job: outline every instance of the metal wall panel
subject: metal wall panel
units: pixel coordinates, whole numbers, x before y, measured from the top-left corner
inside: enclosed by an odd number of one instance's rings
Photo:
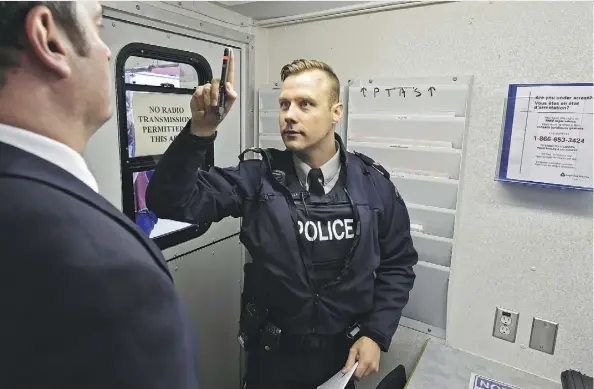
[[[240,305],[239,297],[241,292],[242,266],[242,254],[243,246],[239,244],[239,237],[235,236],[173,260],[169,264],[178,293],[186,306],[197,330],[198,368],[198,378],[201,389],[236,388],[240,387],[240,348],[237,340]]]

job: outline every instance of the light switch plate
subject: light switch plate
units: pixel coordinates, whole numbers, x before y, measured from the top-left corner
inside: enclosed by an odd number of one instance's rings
[[[553,322],[538,318],[534,318],[533,321],[529,346],[530,348],[553,355],[555,350],[557,333],[558,331],[558,324]]]
[[[519,314],[516,312],[501,308],[497,307],[496,311],[494,324],[493,331],[492,335],[497,338],[513,343],[516,341],[517,329],[518,328]]]

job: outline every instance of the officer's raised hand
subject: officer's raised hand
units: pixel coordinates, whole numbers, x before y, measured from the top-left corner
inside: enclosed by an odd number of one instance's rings
[[[194,93],[191,100],[190,107],[192,114],[192,121],[190,131],[193,135],[200,136],[209,136],[213,135],[221,121],[218,116],[217,107],[219,96],[219,78],[213,78],[212,82],[198,87]],[[238,96],[236,91],[233,89],[234,77],[234,57],[232,54],[229,61],[228,81],[225,88],[227,96],[224,115],[227,115]]]
[[[380,354],[380,347],[370,338],[363,336],[351,347],[347,361],[343,370],[343,374],[350,370],[357,360],[359,363],[356,370],[353,375],[356,380],[359,380],[371,374],[379,372]]]

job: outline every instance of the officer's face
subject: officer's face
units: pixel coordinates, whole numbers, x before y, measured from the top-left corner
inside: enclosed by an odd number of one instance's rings
[[[308,151],[324,143],[334,147],[334,127],[340,120],[342,116],[342,103],[331,104],[330,97],[332,83],[324,72],[316,69],[303,72],[286,78],[283,84],[279,100],[280,106],[280,129],[283,140],[287,149],[294,151]]]

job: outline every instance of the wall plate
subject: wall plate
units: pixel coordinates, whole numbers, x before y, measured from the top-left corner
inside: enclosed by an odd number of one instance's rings
[[[504,340],[513,343],[516,341],[517,330],[519,318],[519,314],[515,312],[498,307],[497,307],[496,311],[494,324],[493,331],[492,335],[496,338]]]
[[[529,347],[533,349],[553,355],[555,350],[557,333],[558,331],[558,324],[553,322],[538,318],[534,318],[533,320],[530,340]]]

